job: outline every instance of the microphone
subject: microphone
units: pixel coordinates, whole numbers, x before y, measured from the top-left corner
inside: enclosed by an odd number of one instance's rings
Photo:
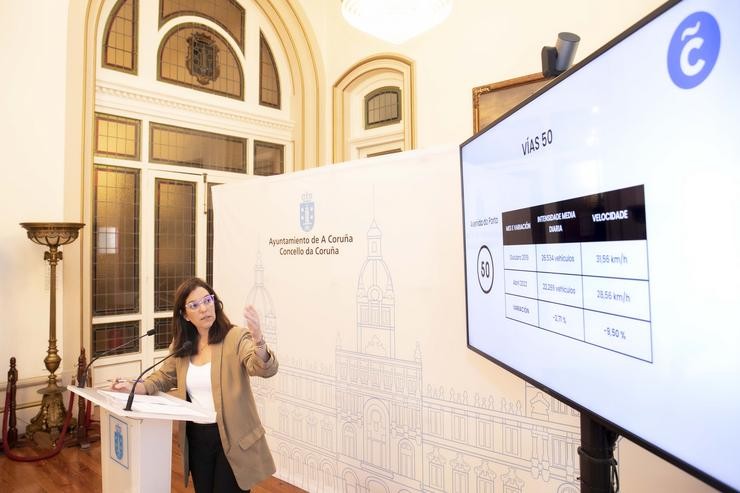
[[[154,335],[156,331],[156,327],[148,330],[145,334],[131,339],[126,342],[104,352],[94,357],[87,366],[86,366],[78,383],[78,388],[84,388],[86,384],[88,371],[92,364],[99,358],[124,347],[127,346],[144,337]]]
[[[126,405],[123,409],[127,411],[131,411],[131,407],[133,402],[136,386],[139,382],[144,374],[152,369],[169,358],[180,354],[188,351],[192,346],[192,342],[188,340],[189,341],[185,341],[179,349],[171,353],[165,357],[161,360],[155,363],[143,371],[133,383],[132,388],[129,394]]]

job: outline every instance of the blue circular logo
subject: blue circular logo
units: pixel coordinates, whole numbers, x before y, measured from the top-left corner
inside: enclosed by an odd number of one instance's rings
[[[679,87],[685,89],[691,89],[702,83],[711,72],[719,55],[720,43],[720,30],[716,19],[710,14],[706,12],[695,12],[684,19],[674,32],[669,46],[667,58],[668,71],[673,82]]]

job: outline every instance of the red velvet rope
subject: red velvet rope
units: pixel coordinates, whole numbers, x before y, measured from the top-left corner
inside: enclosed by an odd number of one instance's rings
[[[70,397],[68,409],[60,435],[57,441],[56,447],[49,452],[41,456],[33,457],[26,457],[17,455],[12,453],[7,439],[8,429],[7,430],[10,399],[10,392],[7,392],[5,402],[2,425],[3,450],[6,456],[12,460],[22,462],[31,462],[48,459],[58,454],[63,447],[66,434],[72,415],[72,408],[74,400],[74,393],[70,392]]]

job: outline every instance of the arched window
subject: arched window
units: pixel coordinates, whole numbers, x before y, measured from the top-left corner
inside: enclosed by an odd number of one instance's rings
[[[275,61],[270,48],[267,42],[262,34],[260,34],[260,104],[266,106],[276,108],[280,108],[280,86],[279,77]]]
[[[414,138],[415,131],[413,94],[414,78],[413,61],[399,56],[375,56],[360,62],[345,73],[334,86],[334,162],[374,156],[414,149],[415,145]]]
[[[113,8],[108,20],[103,39],[103,66],[114,69],[132,73],[136,73],[137,61],[137,22],[138,0],[119,0]]]
[[[159,49],[158,79],[162,81],[186,86],[196,89],[243,100],[244,88],[242,68],[234,51],[225,39],[212,29],[204,25],[192,23],[184,23],[176,26],[165,35]]]
[[[343,474],[344,486],[344,493],[359,493],[358,484],[358,480],[355,474],[352,471],[348,470]]]
[[[373,403],[368,405],[365,414],[365,460],[370,463],[382,469],[388,468],[389,447],[388,442],[389,429],[387,413],[377,404]]]
[[[151,364],[171,342],[171,306],[174,288],[187,276],[197,275],[213,283],[213,205],[210,192],[214,185],[242,180],[251,174],[276,174],[321,164],[320,131],[314,124],[324,96],[318,85],[318,68],[313,53],[317,53],[302,17],[288,1],[275,6],[268,0],[241,2],[237,0],[89,0],[85,42],[97,46],[86,65],[85,93],[94,95],[94,106],[88,106],[87,134],[94,136],[91,158],[85,157],[85,173],[92,178],[85,191],[92,199],[84,207],[85,223],[93,225],[85,234],[90,254],[86,263],[91,273],[90,296],[83,309],[91,315],[91,325],[86,325],[82,343],[96,355],[153,327],[157,329],[157,337],[143,339],[123,349],[113,364],[108,362],[93,376],[97,380]],[[266,111],[257,90],[261,85],[272,92],[270,98],[278,105]],[[263,81],[258,66],[269,57],[271,86]],[[288,417],[280,416],[280,426],[288,429]],[[290,75],[279,78],[279,69]],[[250,74],[243,67],[253,67]]]
[[[348,456],[357,458],[357,438],[356,433],[354,429],[350,424],[346,424],[342,431],[342,450],[344,454]]]
[[[286,474],[291,475],[290,464],[290,455],[288,450],[285,445],[281,445],[277,451],[277,456],[276,460],[278,468],[283,472],[288,473]]]
[[[370,92],[365,98],[365,128],[367,129],[390,125],[401,121],[401,91],[399,87],[381,87]]]
[[[321,467],[321,479],[322,483],[318,491],[321,491],[331,493],[335,492],[337,489],[335,473],[331,464],[327,462],[324,462]]]
[[[383,484],[385,483],[375,478],[369,478],[366,482],[366,489],[367,493],[388,493],[389,491],[387,485]]]
[[[398,468],[398,473],[406,477],[415,478],[415,457],[413,445],[407,440],[403,440],[399,443],[398,460],[399,461]]]
[[[303,476],[304,472],[300,452],[296,450],[292,453],[290,462],[291,464],[291,483],[298,485],[303,485]]]
[[[319,471],[318,464],[313,457],[308,457],[306,460],[306,484],[308,491],[318,491],[319,479]]]
[[[557,493],[578,493],[580,490],[577,486],[570,484],[562,484],[558,489]]]

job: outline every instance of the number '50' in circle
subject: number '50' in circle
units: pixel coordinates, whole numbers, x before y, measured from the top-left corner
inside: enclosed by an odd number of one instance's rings
[[[479,284],[483,293],[489,293],[492,287],[494,276],[494,267],[491,253],[487,246],[483,244],[478,253],[476,266]]]

